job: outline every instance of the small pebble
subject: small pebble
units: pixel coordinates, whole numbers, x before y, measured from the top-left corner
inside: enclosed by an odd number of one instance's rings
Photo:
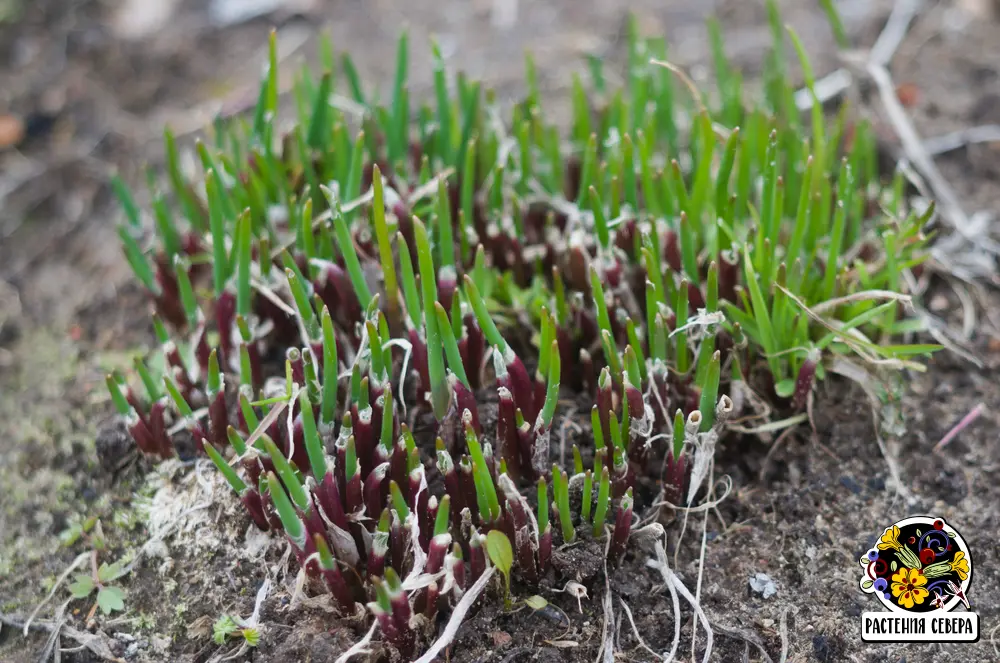
[[[16,146],[20,143],[24,136],[25,130],[24,122],[19,118],[13,115],[0,115],[0,150]]]
[[[885,489],[885,480],[881,477],[872,477],[867,481],[867,485],[874,491],[881,491]]]
[[[846,488],[856,495],[861,493],[862,488],[852,477],[846,476],[840,477],[840,483]]]
[[[929,307],[932,312],[939,313],[945,311],[949,306],[949,302],[946,296],[938,294],[933,296],[929,303]]]
[[[749,585],[751,590],[766,600],[777,593],[778,589],[776,584],[770,576],[764,573],[757,573],[749,579]]]

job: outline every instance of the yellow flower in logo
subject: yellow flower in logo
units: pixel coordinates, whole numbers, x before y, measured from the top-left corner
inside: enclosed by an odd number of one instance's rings
[[[884,532],[877,545],[878,549],[883,550],[892,549],[899,550],[901,546],[898,539],[900,534],[900,528],[897,526],[893,526]]]
[[[969,565],[964,552],[958,550],[950,564],[951,570],[956,572],[961,580],[963,581],[967,579],[969,572]]]
[[[903,567],[893,575],[891,588],[893,596],[897,598],[898,604],[907,609],[912,609],[915,604],[922,604],[929,594],[928,590],[924,586],[928,581],[919,569]]]

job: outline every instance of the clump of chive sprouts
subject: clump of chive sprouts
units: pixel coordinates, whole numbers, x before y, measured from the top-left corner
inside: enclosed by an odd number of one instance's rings
[[[578,76],[573,79],[574,118],[566,133],[546,121],[532,60],[527,58],[527,95],[502,124],[491,92],[460,74],[450,80],[435,46],[434,104],[410,107],[407,36],[399,41],[396,76],[385,106],[367,94],[346,54],[338,64],[327,42],[322,49],[323,77],[300,76],[294,89],[298,123],[279,131],[275,43],[253,115],[218,124],[212,142],[197,144],[204,177],[191,182],[181,174],[179,148],[169,129],[165,135],[171,202],[153,187],[154,241],[144,242],[142,214],[125,186],[115,181],[128,218],[120,232],[127,258],[155,304],[154,324],[165,366],[161,375],[140,359],[135,366],[145,397],[121,375],[108,376],[108,388],[140,450],[163,459],[176,453],[169,431],[179,423],[220,470],[259,529],[284,533],[309,577],[326,587],[346,615],[368,608],[385,638],[405,656],[417,651],[436,615],[449,609],[488,567],[487,534],[500,531],[511,544],[514,576],[529,584],[550,583],[559,544],[608,536],[612,566],[625,556],[634,516],[655,499],[679,505],[691,500],[689,454],[701,435],[722,433],[738,385],[755,385],[779,412],[801,411],[831,357],[853,355],[871,363],[920,367],[910,358],[933,351],[933,346],[879,343],[913,327],[900,311],[901,275],[922,260],[924,218],[905,210],[899,186],[883,187],[868,126],[828,123],[816,103],[808,127],[799,116],[783,66],[785,33],[771,5],[775,42],[761,106],[744,99],[740,78],[725,59],[717,26],[711,22],[719,103],[691,97],[671,71],[650,62],[667,56],[663,40],[631,37],[625,89],[609,90],[595,61],[590,92]],[[570,416],[559,398],[581,395],[590,405],[569,468],[554,463],[553,432]],[[354,100],[348,111],[330,101],[338,85]],[[812,90],[812,77],[798,40],[791,34]],[[650,495],[645,477],[661,483],[661,496]]]

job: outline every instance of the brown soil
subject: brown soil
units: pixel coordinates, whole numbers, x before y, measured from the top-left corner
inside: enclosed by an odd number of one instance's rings
[[[291,599],[294,574],[286,575],[281,546],[246,545],[247,521],[219,482],[174,464],[156,470],[129,460],[120,430],[105,426],[109,409],[101,378],[151,341],[143,296],[130,280],[114,234],[115,209],[105,182],[112,168],[140,181],[137,166],[160,159],[158,134],[165,121],[187,134],[198,130],[219,107],[242,103],[255,83],[268,28],[277,22],[285,44],[310,43],[319,29],[330,31],[338,48],[350,50],[369,80],[388,82],[395,36],[407,24],[415,47],[433,33],[467,73],[487,79],[510,99],[519,91],[523,49],[535,52],[543,86],[557,113],[570,76],[589,52],[621,62],[627,5],[639,15],[644,31],[667,35],[675,60],[705,73],[704,4],[697,2],[522,2],[517,26],[506,32],[490,25],[488,2],[287,3],[308,8],[221,28],[208,25],[204,3],[179,2],[175,15],[149,36],[130,42],[115,32],[113,18],[121,3],[84,0],[0,1],[0,114],[20,118],[28,134],[15,150],[0,145],[0,416],[0,615],[12,623],[25,618],[85,545],[61,546],[57,536],[79,517],[100,516],[110,546],[101,561],[142,551],[143,559],[120,583],[128,591],[125,613],[87,623],[88,600],[69,603],[70,625],[93,632],[114,655],[128,661],[204,661],[236,647],[211,642],[211,623],[223,613],[249,615],[265,576],[275,585],[261,609],[262,643],[239,661],[330,661],[365,633],[363,624],[335,616],[325,599]],[[732,491],[708,519],[693,515],[679,544],[680,524],[667,527],[671,561],[687,588],[698,587],[702,531],[705,539],[700,601],[715,630],[713,662],[782,658],[781,623],[786,618],[788,661],[997,661],[1000,654],[989,633],[1000,623],[1000,449],[993,431],[1000,406],[1000,388],[991,377],[1000,359],[988,322],[995,297],[975,323],[973,346],[989,368],[978,369],[948,353],[939,354],[925,374],[907,375],[901,406],[905,428],[886,439],[911,499],[892,489],[863,393],[840,380],[827,380],[816,395],[815,438],[805,426],[774,450],[759,441],[731,440],[721,446],[715,475],[732,477]],[[672,603],[657,573],[645,567],[650,550],[634,548],[606,581],[598,552],[586,544],[565,551],[556,588],[573,579],[588,587],[589,599],[513,585],[514,597],[543,594],[552,608],[507,612],[493,599],[467,619],[449,653],[452,661],[593,661],[601,644],[606,582],[634,613],[636,627],[649,648],[666,652],[673,639]],[[857,589],[858,559],[886,524],[924,511],[944,517],[963,534],[977,563],[970,597],[981,620],[982,641],[974,645],[873,645],[860,642],[860,613],[872,605]],[[945,1],[918,20],[894,61],[895,81],[915,85],[913,113],[924,136],[998,120],[997,24],[990,16]],[[941,157],[940,165],[970,209],[997,209],[1000,158],[994,146],[979,145]],[[768,39],[762,2],[715,2],[726,29],[728,51],[752,76]],[[812,2],[784,2],[786,18],[806,40],[820,75],[836,65],[828,28]],[[856,44],[871,45],[887,15],[887,2],[843,2],[848,30]],[[45,632],[1,629],[0,661],[35,661],[47,644]],[[626,619],[612,627],[625,660],[650,660]],[[980,402],[985,414],[938,455],[930,451],[946,431]],[[142,547],[161,523],[142,518],[150,501],[160,516],[180,518],[162,545]],[[691,658],[692,613],[682,599],[681,659]],[[767,600],[749,591],[749,577],[767,573],[779,590]],[[958,296],[940,287],[943,315],[962,323]],[[428,89],[428,59],[413,57],[415,94]],[[68,595],[62,587],[38,618],[47,621]],[[62,661],[100,660],[87,650],[63,655]],[[186,508],[167,514],[159,500],[169,495]],[[700,630],[694,648],[700,661],[706,638]]]

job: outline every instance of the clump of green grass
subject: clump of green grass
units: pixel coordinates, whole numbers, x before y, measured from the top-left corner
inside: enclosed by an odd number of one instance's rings
[[[936,348],[893,341],[914,324],[902,316],[903,274],[923,260],[925,218],[906,212],[897,187],[883,187],[868,126],[825,119],[817,103],[808,123],[800,119],[783,63],[786,34],[774,12],[774,41],[762,104],[746,99],[739,76],[726,60],[717,26],[710,24],[718,86],[717,102],[686,86],[669,66],[664,42],[630,33],[626,86],[608,90],[599,61],[591,62],[591,83],[573,79],[574,120],[565,129],[547,122],[531,58],[527,59],[527,94],[502,121],[491,91],[460,74],[450,78],[435,46],[434,100],[414,106],[407,87],[408,39],[400,38],[393,88],[381,102],[362,86],[348,55],[336,62],[327,43],[321,51],[323,76],[299,75],[294,92],[298,123],[279,131],[275,46],[253,115],[219,124],[210,143],[197,144],[204,177],[190,182],[181,175],[176,140],[166,131],[171,203],[154,188],[155,236],[146,239],[139,209],[124,186],[117,186],[128,217],[120,232],[127,257],[155,303],[163,372],[137,361],[145,397],[120,376],[108,376],[108,387],[141,450],[165,458],[175,453],[168,430],[180,421],[238,494],[258,528],[284,533],[310,577],[326,586],[347,614],[367,606],[387,640],[407,656],[420,646],[436,613],[447,610],[487,569],[489,532],[502,532],[511,546],[513,573],[528,584],[549,582],[553,545],[609,535],[612,564],[626,553],[633,516],[651,502],[636,480],[647,475],[662,480],[664,500],[678,505],[691,498],[689,453],[700,435],[722,433],[735,405],[728,395],[738,383],[754,385],[780,414],[800,411],[832,359],[846,355],[882,368],[921,367],[914,359]],[[572,448],[573,466],[552,465],[551,435],[567,414],[560,398],[589,397],[591,443]],[[790,34],[811,86],[812,76],[799,41]],[[429,585],[405,582],[424,573],[435,577]],[[334,90],[346,91],[352,104],[335,103]]]

